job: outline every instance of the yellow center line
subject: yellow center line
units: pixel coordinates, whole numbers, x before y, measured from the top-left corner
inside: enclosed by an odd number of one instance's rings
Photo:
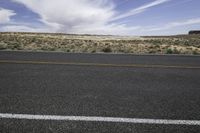
[[[0,60],[0,63],[4,63],[21,64],[44,64],[61,65],[68,65],[85,66],[93,66],[110,67],[130,67],[147,68],[174,68],[191,69],[200,69],[200,66],[188,66],[184,65],[184,66],[166,65],[154,65],[138,64],[111,64],[99,63],[95,63],[73,62],[61,62],[45,61],[32,61],[16,60]]]

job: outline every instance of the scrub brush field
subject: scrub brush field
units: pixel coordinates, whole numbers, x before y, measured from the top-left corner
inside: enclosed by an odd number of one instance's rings
[[[5,32],[0,34],[0,50],[10,50],[33,51],[56,51],[60,52],[83,53],[119,53],[142,54],[179,54],[196,55],[200,54],[200,35],[188,35],[166,36],[153,36],[135,37],[127,36],[93,35],[81,35],[65,34],[43,33],[19,33]]]

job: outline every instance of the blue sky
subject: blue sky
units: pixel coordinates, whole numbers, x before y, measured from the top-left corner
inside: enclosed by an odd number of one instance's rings
[[[125,35],[162,35],[185,34],[190,30],[200,30],[200,0],[0,0],[0,31],[13,31],[36,32],[56,32],[84,34],[102,34]]]

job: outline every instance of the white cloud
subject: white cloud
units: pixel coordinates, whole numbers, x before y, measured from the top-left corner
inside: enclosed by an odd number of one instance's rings
[[[10,18],[15,15],[17,14],[14,12],[14,11],[6,9],[0,8],[0,24],[5,24],[9,22],[10,22]]]
[[[116,19],[126,17],[146,10],[151,7],[158,5],[165,2],[170,0],[157,0],[151,3],[142,6],[136,9],[134,9],[127,13],[121,15],[117,17],[117,12],[115,9],[115,5],[112,0],[58,0],[60,1],[52,0],[12,0],[14,1],[23,4],[34,12],[40,15],[42,22],[48,27],[49,31],[54,32],[77,33],[100,34],[105,34],[126,35],[130,34],[136,30],[140,28],[137,26],[130,27],[125,24],[120,24],[112,21],[114,17]]]
[[[43,22],[50,27],[54,29],[51,29],[56,31],[63,32],[73,32],[75,27],[79,27],[84,28],[83,30],[91,29],[93,27],[101,27],[106,25],[115,13],[113,9],[114,5],[110,0],[59,0],[59,2],[54,0],[13,0],[20,3],[21,3],[25,5],[34,12],[40,15],[41,19],[42,23]]]
[[[11,0],[23,4],[28,8],[39,15],[41,20],[44,24],[44,26],[38,27],[30,27],[30,24],[24,25],[23,24],[9,25],[3,27],[0,30],[5,31],[20,31],[43,32],[59,32],[70,33],[93,34],[102,34],[125,35],[135,35],[156,34],[165,33],[162,31],[169,32],[168,30],[174,28],[187,25],[200,24],[200,18],[190,19],[183,21],[172,22],[161,26],[129,26],[125,24],[121,23],[117,23],[115,20],[124,18],[140,13],[144,12],[155,6],[165,3],[172,0],[155,0],[152,2],[131,10],[126,13],[118,14],[116,10],[114,0],[58,0],[60,1],[52,0]],[[10,21],[10,17],[15,14],[14,12],[9,10],[9,16],[6,21]],[[3,20],[1,16],[0,15],[0,20]]]
[[[39,15],[41,20],[44,24],[39,26],[24,23],[10,22],[10,17],[16,14],[14,11],[0,8],[0,24],[4,24],[4,26],[0,27],[0,31],[12,31],[35,32],[59,32],[70,33],[93,34],[102,34],[125,35],[147,35],[156,34],[169,33],[169,29],[175,29],[176,27],[188,25],[200,24],[200,18],[193,19],[189,19],[184,21],[173,22],[159,26],[129,26],[125,24],[121,21],[118,23],[112,20],[115,20],[123,18],[147,11],[148,9],[153,7],[165,3],[171,0],[156,0],[152,2],[131,10],[129,12],[119,15],[118,14],[115,8],[115,3],[112,2],[115,0],[58,0],[60,1],[52,0],[12,0],[23,4],[28,8]]]
[[[133,9],[128,12],[115,17],[111,20],[114,20],[112,21],[124,18],[138,14],[143,12],[147,10],[152,7],[165,3],[169,1],[172,1],[170,0],[156,0],[152,2],[145,5],[143,5],[137,8]]]

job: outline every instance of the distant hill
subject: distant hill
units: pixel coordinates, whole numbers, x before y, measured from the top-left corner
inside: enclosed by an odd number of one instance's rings
[[[200,34],[200,30],[192,30],[194,31],[189,31],[190,36],[192,34]]]

